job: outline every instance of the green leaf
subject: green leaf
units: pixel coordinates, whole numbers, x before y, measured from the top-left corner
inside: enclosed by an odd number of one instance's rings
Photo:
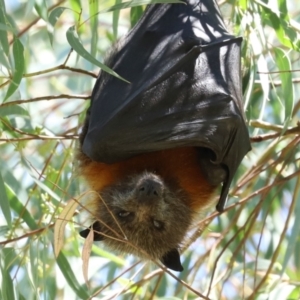
[[[300,217],[299,219],[300,211],[300,201],[295,201],[296,205],[295,204],[294,217],[294,223],[292,227],[290,236],[288,238],[287,249],[286,249],[284,258],[281,272],[281,276],[283,275],[288,265],[288,263],[293,256],[298,256],[297,253],[296,248],[298,240],[299,242],[300,232]],[[296,186],[294,196],[295,199],[298,199],[298,197],[300,189],[300,177],[298,177],[296,182]]]
[[[120,266],[125,266],[126,262],[125,260],[120,257],[109,251],[107,251],[99,247],[94,244],[92,247],[92,249],[93,253],[100,257],[107,258],[109,261],[114,263]]]
[[[256,70],[256,64],[254,63],[252,58],[251,57],[251,61],[249,73],[249,79],[248,77],[246,89],[244,95],[244,111],[247,111],[251,100],[254,84],[255,80]]]
[[[31,172],[30,172],[33,177],[33,179],[38,186],[47,193],[54,199],[52,200],[56,200],[59,201],[54,204],[59,205],[60,197],[50,188],[38,179],[34,177],[33,173]]]
[[[132,7],[130,11],[130,17],[131,27],[134,27],[135,25],[141,17],[143,13],[143,8],[142,6],[138,6],[136,7]]]
[[[286,13],[286,8],[284,3],[279,0],[280,9],[282,9],[283,13],[276,8],[274,8],[274,3],[270,6],[259,0],[255,0],[261,7],[264,13],[262,17],[268,24],[269,20],[271,23],[271,27],[275,30],[277,37],[281,44],[289,48],[294,49],[297,51],[300,51],[299,40],[295,31],[290,29],[289,19]]]
[[[0,23],[0,31],[3,31],[10,32],[16,35],[17,33],[16,29],[10,26],[11,25],[6,25],[2,23]]]
[[[9,203],[9,200],[7,196],[4,183],[3,178],[0,171],[0,206],[7,223],[9,226],[10,228],[11,226],[11,215]]]
[[[2,47],[0,44],[0,65],[2,64],[3,66],[9,70],[11,69],[11,67],[7,57],[5,54],[5,52],[4,52]],[[1,30],[0,33],[1,35]]]
[[[4,237],[5,235],[10,229],[7,225],[3,226],[0,226],[0,236]]]
[[[79,283],[68,261],[65,256],[61,251],[59,255],[57,258],[57,263],[61,271],[69,285],[76,293],[76,295],[82,299],[89,299],[89,295],[87,289],[82,286]]]
[[[38,14],[40,18],[47,22],[47,32],[49,40],[51,45],[53,44],[53,26],[48,25],[50,24],[48,18],[48,9],[47,0],[35,0],[35,4],[34,7]]]
[[[53,9],[50,13],[48,17],[48,20],[50,24],[54,27],[56,23],[61,15],[67,8],[68,7],[57,7]]]
[[[290,19],[289,18],[288,16],[287,3],[286,5],[286,0],[277,0],[279,10],[281,14],[282,15],[280,16],[286,20]]]
[[[0,30],[0,43],[5,54],[6,54],[7,57],[9,53],[9,44],[7,34],[8,33],[4,30]],[[0,0],[0,23],[1,25],[6,27],[7,25],[7,21],[6,15],[5,2],[4,4],[3,0]]]
[[[2,280],[2,284],[1,288],[2,292],[2,300],[13,300],[15,299],[15,295],[13,286],[13,282],[11,277],[7,270],[2,267],[1,266]]]
[[[291,68],[291,64],[289,59],[287,55],[282,49],[278,48],[274,48],[275,55],[276,61],[277,66],[280,72],[280,76],[282,84],[281,86],[282,92],[282,96],[284,101],[285,113],[285,122],[287,122],[291,117],[294,105],[294,90],[293,86]]]
[[[119,17],[120,11],[118,10],[114,11],[113,12],[113,31],[114,39],[116,40],[118,36],[118,31]],[[115,0],[115,3],[116,5],[122,2],[122,0]]]
[[[39,187],[52,197],[52,202],[53,200],[54,204],[58,206],[60,204],[60,200],[61,200],[59,196],[50,188],[38,178],[37,179],[36,173],[33,172],[31,167],[30,167],[27,162],[23,157],[21,160],[23,164],[27,168],[29,173],[32,177],[32,178]]]
[[[99,13],[104,13],[116,10],[119,10],[127,8],[145,5],[151,4],[168,3],[177,3],[186,4],[182,1],[178,0],[165,0],[167,1],[161,0],[132,0],[134,1],[121,2],[123,3],[116,4],[106,9],[101,10]]]
[[[93,57],[95,57],[97,52],[98,36],[98,19],[97,15],[98,9],[98,4],[99,6],[98,0],[91,0],[93,1],[89,1],[89,12],[91,17],[90,19],[91,39],[91,52],[90,52]]]
[[[261,86],[263,91],[263,97],[262,104],[260,110],[259,120],[262,120],[265,115],[265,111],[267,102],[269,96],[270,88],[268,76],[267,74],[263,74],[264,72],[268,72],[267,60],[266,59],[262,53],[258,58],[257,63],[258,72],[261,72],[261,74],[259,74],[261,82]],[[254,134],[257,134],[257,131],[255,131]]]
[[[18,105],[10,105],[8,106],[0,107],[0,117],[7,117],[13,115],[28,116],[29,116],[28,111],[22,107]]]
[[[9,273],[9,266],[11,263],[11,255],[12,249],[10,248],[5,248],[7,249],[2,249],[0,257],[2,257],[2,260],[0,264],[1,271],[2,277],[1,291],[2,297],[1,299],[6,300],[14,300],[15,298],[15,294],[13,281]]]
[[[47,21],[48,15],[48,9],[47,2],[44,0],[35,0],[35,6],[34,4],[35,9],[40,17],[44,20]]]
[[[32,13],[33,8],[35,4],[35,0],[27,0],[26,3],[25,16],[28,16],[28,14]]]
[[[79,13],[80,13],[82,7],[81,2],[80,0],[70,0],[69,3],[70,1],[71,8],[74,12],[75,15]]]
[[[31,230],[34,230],[38,228],[38,227],[35,221],[27,209],[20,201],[17,197],[12,189],[6,184],[5,185],[6,192],[10,203],[11,210],[12,209],[17,213],[20,218],[24,220]]]
[[[93,64],[99,67],[106,72],[128,83],[129,83],[127,80],[118,75],[118,74],[108,67],[100,62],[87,51],[83,46],[76,32],[75,27],[76,26],[73,26],[68,29],[67,34],[67,39],[71,47],[81,56]]]
[[[242,10],[245,10],[243,11],[247,10],[247,2],[249,1],[245,0],[240,0],[239,2],[239,6],[240,6]]]
[[[13,74],[12,80],[7,91],[4,101],[8,99],[18,88],[20,83],[23,76],[25,66],[24,53],[24,48],[22,44],[19,39],[16,38],[13,45],[13,54],[15,66]]]

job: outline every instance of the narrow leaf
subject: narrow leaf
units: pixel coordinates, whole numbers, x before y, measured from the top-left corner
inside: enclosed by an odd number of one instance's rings
[[[22,44],[19,39],[16,38],[13,45],[13,55],[15,66],[13,74],[12,80],[7,91],[4,101],[8,99],[18,88],[20,83],[23,76],[25,66],[24,53],[24,48]]]
[[[11,227],[11,215],[10,211],[9,200],[7,196],[5,187],[4,182],[0,171],[0,206],[3,214],[9,227]]]
[[[11,69],[8,59],[4,52],[2,47],[1,46],[0,44],[0,65],[2,64],[3,66],[9,70]],[[1,30],[0,33],[1,35]]]
[[[245,11],[247,8],[247,0],[240,0],[239,3],[239,7],[240,5],[241,9]]]
[[[87,51],[83,46],[75,30],[75,26],[73,26],[68,29],[67,34],[67,39],[71,47],[81,56],[93,64],[99,67],[106,72],[128,83],[130,83],[129,82],[120,76],[118,74],[108,67],[100,62]]]
[[[95,57],[97,52],[98,38],[98,19],[97,15],[98,9],[98,4],[99,6],[98,0],[92,0],[94,1],[89,1],[89,12],[91,17],[90,20],[91,39],[91,50],[90,52],[93,57]]]
[[[28,116],[29,116],[28,111],[22,107],[18,105],[12,105],[8,106],[0,107],[0,117],[5,117],[13,115]]]
[[[178,0],[166,0],[168,1],[160,0],[134,0],[132,1],[128,1],[113,5],[106,9],[101,10],[99,13],[104,13],[116,10],[119,10],[127,8],[145,5],[151,4],[168,3],[177,3],[186,4],[182,1]]]
[[[135,26],[135,25],[141,17],[143,13],[143,8],[142,6],[138,6],[136,7],[132,7],[130,13],[130,15],[131,27]]]
[[[75,14],[76,18],[78,17],[77,13],[81,13],[80,12],[82,8],[82,5],[80,0],[71,0],[69,1],[71,6],[72,11],[74,11],[74,16]]]
[[[92,230],[91,229],[88,235],[85,240],[82,251],[82,258],[83,264],[82,266],[83,274],[85,281],[85,282],[88,287],[88,270],[90,254],[92,249],[94,238],[94,231]]]
[[[111,252],[107,251],[102,248],[100,248],[94,244],[93,243],[92,249],[93,253],[103,258],[105,258],[109,260],[109,261],[114,263],[120,266],[124,266],[126,264],[125,260],[116,255]]]
[[[31,14],[33,10],[35,4],[35,0],[28,0],[26,1],[26,5],[25,14],[23,15],[28,16],[28,14]]]
[[[68,8],[66,7],[57,7],[51,11],[48,17],[48,20],[50,24],[54,27],[56,23],[61,15],[65,10],[66,9]]]
[[[48,13],[48,8],[47,4],[45,0],[36,0],[34,5],[35,9],[40,17],[41,18],[46,21],[47,21]]]
[[[115,10],[114,12],[113,10],[113,31],[114,39],[117,39],[118,35],[118,31],[119,17],[120,12],[119,10]],[[122,2],[121,0],[116,0],[115,3],[116,5]]]
[[[262,106],[260,110],[259,120],[263,120],[263,118],[265,115],[265,109],[266,105],[269,95],[270,88],[269,83],[269,79],[267,74],[263,74],[269,71],[268,68],[266,60],[267,59],[263,56],[265,55],[260,55],[258,60],[257,63],[258,72],[260,72],[259,76],[261,81],[261,85],[263,92],[263,97]],[[254,133],[257,134],[257,132]]]
[[[5,184],[6,192],[10,203],[10,207],[16,212],[21,219],[23,219],[30,229],[34,230],[38,228],[38,227],[35,221],[27,209],[20,201],[17,197],[14,192],[9,186]]]
[[[57,263],[63,275],[66,280],[71,288],[75,291],[76,295],[82,299],[89,299],[89,295],[87,291],[84,287],[80,285],[68,261],[63,253],[61,252],[57,258]]]
[[[3,298],[0,299],[7,300],[13,300],[15,299],[15,295],[13,285],[14,287],[12,279],[6,267],[4,266],[3,268],[1,265],[2,282],[1,289],[2,294],[1,292]]]
[[[9,269],[12,263],[16,256],[13,248],[2,248],[0,255],[1,260],[0,263],[0,267],[2,278],[1,289],[0,289],[2,297],[1,299],[6,300],[14,300],[15,298],[14,284],[10,274]]]
[[[9,25],[6,25],[2,23],[0,23],[0,30],[3,31],[10,32],[16,35],[17,33],[17,32],[14,28]]]
[[[49,187],[34,176],[33,172],[30,172],[32,176],[33,179],[38,186],[53,198],[54,200],[59,201],[60,201],[60,197],[55,193],[53,189],[49,188]],[[57,202],[56,204],[58,204]]]
[[[282,92],[282,96],[284,101],[285,111],[285,122],[289,120],[291,116],[293,110],[294,104],[294,91],[292,79],[292,73],[290,72],[291,68],[291,64],[289,59],[285,52],[282,49],[278,48],[274,48],[275,55],[277,67],[278,67],[279,71],[281,71],[280,76],[282,84],[281,86]]]
[[[8,33],[4,30],[0,30],[0,43],[5,54],[6,54],[7,57],[9,53],[9,44],[7,34]],[[7,26],[7,21],[6,14],[5,3],[1,0],[0,3],[0,24],[3,26]]]
[[[298,177],[297,180],[296,185],[295,192],[293,196],[294,200],[293,202],[296,203],[294,213],[295,215],[293,227],[292,227],[290,236],[288,237],[288,241],[287,248],[285,252],[284,260],[282,266],[281,272],[281,276],[283,275],[288,265],[288,263],[293,257],[294,256],[298,257],[296,249],[297,243],[299,241],[300,231],[300,218],[298,217],[300,213],[300,201],[296,201],[295,199],[298,199],[298,195],[300,194],[300,177]]]
[[[279,10],[281,14],[281,17],[287,20],[288,20],[288,12],[287,7],[286,0],[277,0]]]
[[[296,33],[292,30],[290,28],[288,17],[283,10],[283,15],[277,8],[277,6],[274,10],[273,5],[269,5],[260,0],[256,0],[256,1],[262,8],[265,14],[264,19],[269,21],[271,22],[271,26],[275,31],[278,39],[284,46],[300,51],[299,44],[299,40]],[[284,11],[284,6],[281,2],[280,6]]]
[[[249,79],[247,83],[247,86],[244,95],[244,111],[247,111],[250,103],[251,98],[254,85],[256,72],[256,65],[254,64],[252,59],[251,58],[252,63],[251,64],[251,69],[249,70],[250,74]]]
[[[71,220],[78,205],[76,201],[72,199],[73,200],[69,201],[63,210],[58,217],[58,218],[55,223],[54,234],[54,249],[55,255],[57,258],[64,244],[64,231],[67,223]]]

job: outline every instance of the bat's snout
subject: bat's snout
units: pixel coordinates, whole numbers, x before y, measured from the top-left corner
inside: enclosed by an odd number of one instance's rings
[[[136,196],[138,201],[145,204],[150,203],[161,198],[163,196],[163,192],[164,188],[163,187],[163,183],[158,180],[155,178],[146,178],[140,181],[138,185],[136,191]]]

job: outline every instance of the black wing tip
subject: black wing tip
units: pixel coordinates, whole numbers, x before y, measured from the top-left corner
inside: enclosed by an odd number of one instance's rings
[[[220,213],[224,212],[225,208],[228,198],[228,194],[221,193],[220,199],[219,200],[216,206],[216,210]]]
[[[89,228],[86,229],[79,232],[79,235],[84,238],[87,238],[88,234],[89,234],[90,230]]]
[[[102,241],[104,238],[104,236],[100,234],[101,230],[101,225],[100,223],[96,221],[90,227],[83,230],[79,232],[79,235],[84,238],[88,238],[87,237],[89,234],[91,229],[95,230],[94,231],[94,241]]]
[[[161,259],[162,263],[168,268],[175,271],[182,272],[184,269],[180,261],[180,255],[177,249],[172,249],[164,255]]]
[[[216,206],[216,210],[220,213],[224,212],[225,207],[225,203],[223,201],[221,202],[220,200]]]

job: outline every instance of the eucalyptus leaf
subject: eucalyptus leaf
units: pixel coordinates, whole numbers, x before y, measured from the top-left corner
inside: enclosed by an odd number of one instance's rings
[[[285,122],[291,118],[291,116],[294,106],[294,89],[292,80],[291,65],[290,61],[287,55],[282,49],[278,48],[274,48],[275,55],[277,66],[280,72],[280,76],[282,85],[281,87],[282,91],[282,96],[284,101],[285,117]]]
[[[58,20],[62,14],[67,8],[68,7],[63,7],[59,6],[61,7],[57,7],[52,10],[49,15],[48,18],[49,23],[54,27]]]
[[[24,52],[24,48],[20,40],[16,38],[13,45],[14,68],[14,70],[11,82],[7,91],[4,101],[6,100],[17,90],[22,79],[25,67]]]
[[[0,206],[3,214],[9,227],[11,227],[11,214],[10,209],[9,200],[7,196],[5,186],[1,172],[0,173]]]
[[[128,81],[120,76],[110,68],[103,64],[90,54],[83,46],[81,42],[75,29],[75,26],[73,26],[68,29],[67,34],[67,39],[71,47],[81,56],[93,64],[97,66],[106,72],[128,83],[130,83]]]

